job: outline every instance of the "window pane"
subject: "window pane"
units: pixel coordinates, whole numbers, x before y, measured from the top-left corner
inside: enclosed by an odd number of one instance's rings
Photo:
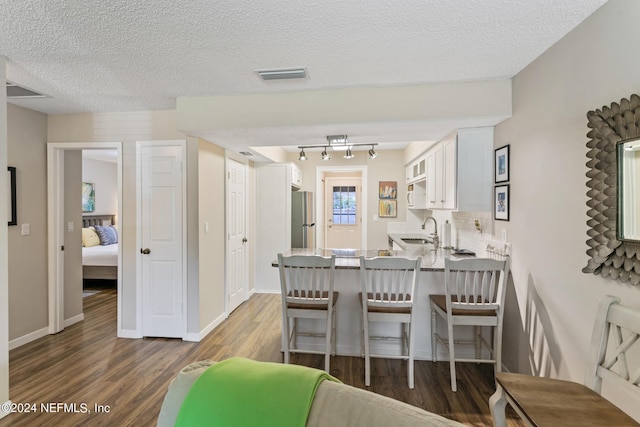
[[[333,186],[333,220],[334,224],[356,224],[356,186]]]

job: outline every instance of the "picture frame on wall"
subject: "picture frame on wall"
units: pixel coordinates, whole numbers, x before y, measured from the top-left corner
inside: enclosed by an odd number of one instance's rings
[[[397,200],[381,199],[379,201],[379,218],[393,218],[397,217]]]
[[[95,212],[95,187],[94,183],[90,183],[82,182],[82,212],[84,213]]]
[[[393,200],[397,198],[397,181],[379,181],[379,199],[391,199]]]
[[[501,185],[495,186],[494,191],[494,219],[496,220],[509,221],[510,211],[510,185],[508,184]]]
[[[506,145],[495,150],[495,183],[505,182],[509,181],[510,167],[510,145]]]
[[[17,213],[16,190],[16,167],[8,167],[7,174],[8,194],[7,205],[8,225],[10,226],[17,225]]]

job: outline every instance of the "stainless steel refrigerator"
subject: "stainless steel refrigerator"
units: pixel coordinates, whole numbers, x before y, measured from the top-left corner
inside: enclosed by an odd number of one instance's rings
[[[315,217],[314,196],[313,192],[303,191],[292,191],[292,211],[291,248],[314,248],[315,244]]]

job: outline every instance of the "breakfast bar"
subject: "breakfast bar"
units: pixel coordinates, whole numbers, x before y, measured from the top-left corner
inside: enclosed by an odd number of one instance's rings
[[[422,257],[421,269],[414,297],[415,351],[415,359],[432,360],[431,335],[431,323],[429,294],[444,294],[444,257],[458,258],[450,249],[434,249],[433,245],[417,245],[407,250],[362,250],[340,249],[292,249],[282,255],[305,255],[336,256],[334,290],[340,293],[337,307],[336,354],[347,356],[360,356],[362,341],[362,322],[361,305],[358,299],[358,294],[361,290],[359,258],[362,254],[367,258],[382,256],[397,256],[411,258]],[[390,341],[371,342],[372,352],[381,354],[396,355],[401,354],[400,342]],[[396,324],[375,324],[370,326],[377,334],[389,336],[400,336],[400,326]],[[308,337],[299,337],[298,347],[322,351],[323,344],[320,340]],[[299,327],[312,332],[321,332],[324,325],[303,319]],[[473,338],[473,331],[470,327],[467,331],[461,330],[461,338]],[[445,350],[439,349],[438,359],[446,358]],[[468,357],[473,357],[473,349],[469,349]],[[478,256],[494,256],[489,253],[483,253]],[[467,356],[462,348],[461,357]],[[273,261],[273,266],[278,267],[277,261]],[[447,334],[444,328],[441,333]]]

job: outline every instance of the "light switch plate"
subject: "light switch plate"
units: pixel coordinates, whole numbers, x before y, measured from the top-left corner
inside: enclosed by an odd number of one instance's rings
[[[502,241],[507,242],[508,240],[508,235],[506,227],[501,230],[501,235]]]
[[[74,230],[74,223],[73,221],[69,221],[67,224],[67,231],[69,232],[73,232]]]
[[[21,234],[24,236],[30,235],[30,224],[22,224]]]

